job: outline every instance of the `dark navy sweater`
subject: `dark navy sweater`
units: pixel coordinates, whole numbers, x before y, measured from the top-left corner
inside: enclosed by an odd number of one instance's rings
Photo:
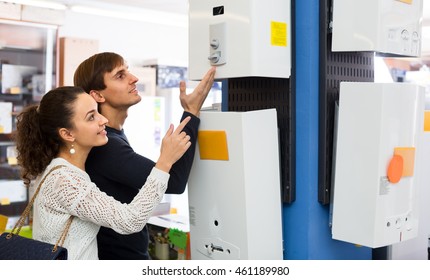
[[[110,127],[106,127],[107,134],[109,139],[107,144],[103,146],[93,148],[90,153],[86,162],[86,171],[90,176],[92,181],[98,186],[100,190],[106,193],[122,203],[130,203],[138,192],[141,187],[145,184],[146,180],[156,163],[145,157],[134,152],[130,145],[123,131],[119,131]],[[148,245],[149,239],[146,225],[141,232],[128,235],[122,235],[108,228],[102,227],[97,236],[99,259],[114,260],[150,259],[148,252]],[[181,121],[187,116],[192,117],[184,130],[191,138],[192,145],[179,161],[174,164],[170,171],[170,177],[166,193],[176,194],[180,194],[184,192],[188,179],[194,157],[197,138],[197,133],[200,119],[189,113],[184,112]]]

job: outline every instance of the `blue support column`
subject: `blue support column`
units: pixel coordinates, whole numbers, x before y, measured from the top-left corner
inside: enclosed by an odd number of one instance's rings
[[[225,79],[221,81],[222,83],[222,96],[221,111],[228,111],[228,79]]]
[[[329,227],[329,207],[321,205],[318,201],[318,114],[319,95],[318,91],[319,71],[319,0],[295,0],[295,34],[296,66],[294,70],[296,77],[296,201],[289,205],[284,205],[283,212],[284,259],[304,260],[309,259],[371,259],[372,250],[368,248],[334,240],[331,237],[331,231]]]

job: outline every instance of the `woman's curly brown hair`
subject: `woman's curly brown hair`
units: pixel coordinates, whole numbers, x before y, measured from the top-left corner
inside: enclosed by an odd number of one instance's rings
[[[21,175],[26,185],[29,185],[31,181],[44,171],[54,157],[58,155],[60,148],[64,144],[59,134],[59,128],[65,128],[69,129],[73,128],[72,118],[74,117],[73,105],[79,94],[86,94],[82,88],[78,87],[60,87],[50,91],[43,96],[39,106],[35,105],[31,105],[25,108],[17,117],[17,129],[14,136],[18,153],[18,163],[21,167]]]

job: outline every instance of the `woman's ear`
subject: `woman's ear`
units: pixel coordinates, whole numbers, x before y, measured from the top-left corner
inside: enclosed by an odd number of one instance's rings
[[[91,90],[89,93],[97,103],[101,103],[105,101],[105,99],[103,95],[98,91],[95,90]]]
[[[70,142],[68,141],[72,142],[76,140],[75,139],[70,131],[65,128],[61,128],[60,130],[59,128],[59,134],[61,138],[65,141]]]

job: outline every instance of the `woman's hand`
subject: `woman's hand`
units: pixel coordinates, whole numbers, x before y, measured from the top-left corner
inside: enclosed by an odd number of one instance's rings
[[[162,141],[160,155],[155,167],[163,171],[168,173],[175,162],[181,158],[191,145],[190,138],[191,137],[182,131],[187,123],[188,123],[192,117],[188,116],[181,122],[175,130],[173,125],[171,124]]]

